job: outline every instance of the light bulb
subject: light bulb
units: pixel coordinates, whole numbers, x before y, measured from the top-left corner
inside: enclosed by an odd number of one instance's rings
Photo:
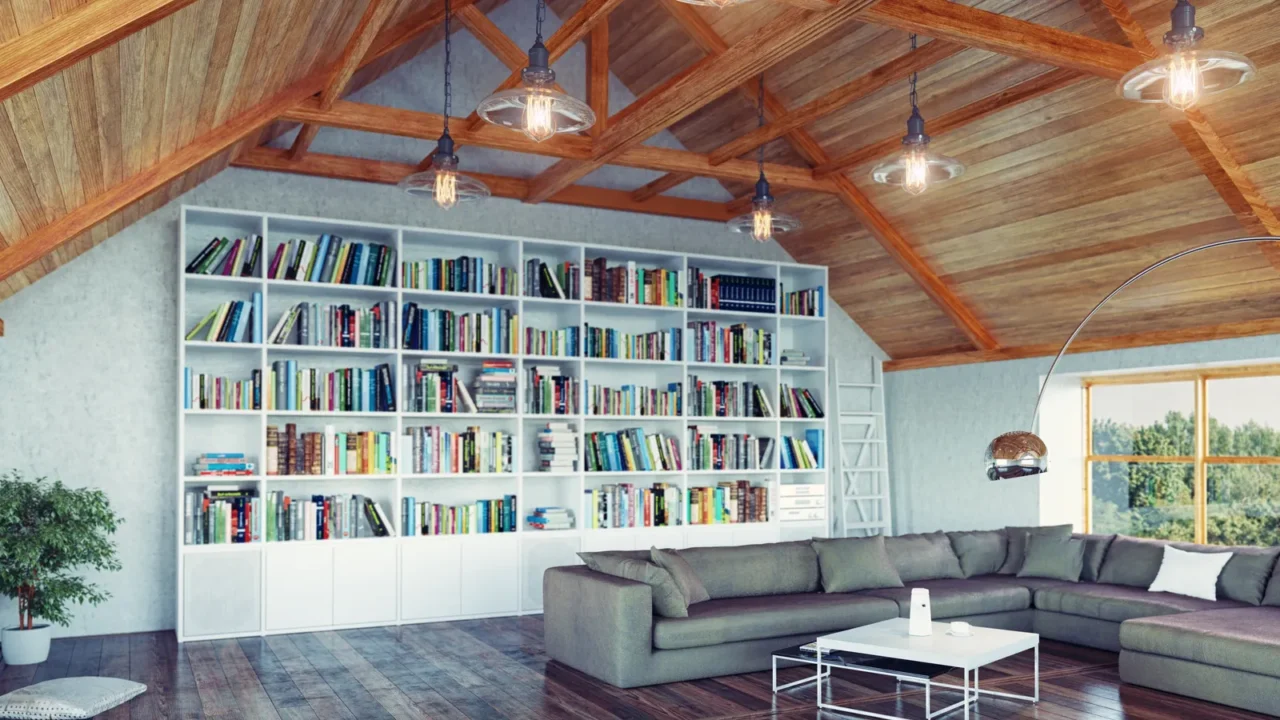
[[[441,209],[449,210],[458,204],[457,182],[458,178],[456,173],[452,171],[437,170],[435,178],[434,197],[436,203]]]
[[[751,234],[754,240],[758,242],[766,242],[772,239],[772,228],[773,222],[772,213],[770,209],[766,207],[757,207],[752,214],[752,230]]]
[[[541,142],[553,136],[556,131],[553,115],[553,98],[547,95],[536,93],[527,95],[523,131],[528,137],[536,142]]]
[[[1169,56],[1166,76],[1163,88],[1163,101],[1173,108],[1184,111],[1197,104],[1203,89],[1203,78],[1200,65],[1193,52],[1176,52]]]
[[[925,145],[918,145],[905,150],[903,156],[903,177],[902,186],[904,190],[913,195],[920,195],[928,189],[930,171]]]

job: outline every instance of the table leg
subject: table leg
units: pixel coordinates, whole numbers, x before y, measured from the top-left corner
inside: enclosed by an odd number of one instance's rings
[[[964,703],[963,714],[964,720],[969,720],[970,715],[969,688],[969,671],[965,669],[964,674],[963,705]]]
[[[927,720],[931,718],[931,681],[926,677],[925,684],[925,716]],[[900,679],[898,679],[899,693],[901,684]]]
[[[775,695],[778,691],[777,682],[777,657],[773,655],[771,659],[772,673],[772,691]]]
[[[816,678],[815,679],[817,703],[820,709],[824,702],[823,677],[823,654],[822,649],[820,646],[817,650]]]
[[[1039,675],[1039,648],[1038,641],[1034,649],[1034,702],[1038,702],[1040,698]]]

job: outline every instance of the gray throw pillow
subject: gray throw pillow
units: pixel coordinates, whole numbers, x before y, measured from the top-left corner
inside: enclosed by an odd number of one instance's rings
[[[652,563],[608,552],[577,553],[590,570],[647,584],[652,588],[653,610],[662,617],[681,618],[688,617],[688,606],[678,587],[668,571]]]
[[[877,535],[867,537],[830,539],[816,538],[811,542],[818,559],[823,590],[827,593],[853,592],[858,590],[903,587],[903,583],[886,552],[885,537]]]
[[[956,578],[964,578],[959,561],[946,534],[940,531],[934,533],[905,535],[885,538],[885,549],[894,567],[904,583],[933,579]]]
[[[1016,575],[1021,578],[1044,578],[1074,582],[1078,582],[1084,566],[1086,545],[1085,540],[1068,537],[1064,539],[1053,535],[1029,534],[1023,566]]]
[[[1080,579],[1086,582],[1096,582],[1098,578],[1105,555],[1111,543],[1117,535],[1097,534],[1074,534],[1070,537],[1083,540],[1085,545],[1084,567]]]
[[[947,533],[954,551],[958,558],[964,577],[972,577],[978,575],[994,574],[999,570],[1005,561],[1008,549],[1008,538],[1005,529],[986,531],[952,532]]]
[[[1266,590],[1265,596],[1262,602],[1262,606],[1280,607],[1280,570],[1273,573]]]
[[[1097,583],[1138,587],[1148,589],[1157,575],[1163,560],[1165,541],[1125,536],[1117,536],[1108,549],[1098,577]]]
[[[1189,543],[1173,543],[1175,548],[1191,552],[1208,553],[1231,552],[1232,556],[1226,564],[1218,578],[1216,587],[1218,599],[1229,599],[1257,606],[1262,603],[1269,578],[1280,554],[1280,547],[1198,545]]]
[[[677,550],[661,550],[655,547],[651,547],[650,558],[653,563],[666,570],[670,574],[688,605],[704,602],[711,599],[710,595],[692,567],[680,554]]]
[[[999,574],[1016,575],[1023,565],[1025,556],[1028,533],[1042,534],[1061,539],[1069,538],[1072,532],[1072,525],[1067,525],[1036,527],[1006,527],[1008,538],[1008,551],[1004,563],[999,570]]]

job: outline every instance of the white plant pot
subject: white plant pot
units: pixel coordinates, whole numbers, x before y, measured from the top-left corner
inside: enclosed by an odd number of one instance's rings
[[[6,665],[26,665],[42,663],[48,658],[52,632],[51,626],[47,624],[40,624],[29,630],[23,630],[16,628],[6,628],[0,631],[0,647]]]

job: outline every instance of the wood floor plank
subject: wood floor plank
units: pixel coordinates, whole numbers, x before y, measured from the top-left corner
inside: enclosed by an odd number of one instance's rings
[[[356,681],[367,691],[385,711],[397,720],[415,720],[426,717],[405,694],[341,636],[335,632],[317,633],[315,636]]]
[[[316,720],[316,714],[285,668],[277,659],[264,638],[258,637],[239,639],[239,645],[242,653],[261,683],[279,716],[284,720]]]
[[[248,717],[270,720],[279,720],[279,715],[260,678],[245,656],[237,640],[222,640],[214,643],[219,663],[239,706]]]
[[[355,717],[347,707],[294,644],[290,636],[271,636],[266,643],[319,720],[350,720]]]
[[[71,677],[92,676],[97,676],[99,669],[102,655],[103,641],[101,637],[82,637],[76,639],[71,661],[67,670],[67,676]]]
[[[103,677],[130,678],[130,655],[131,637],[127,635],[111,635],[103,638],[103,643],[98,671],[98,675]],[[104,714],[105,720],[134,720],[133,707],[144,704],[136,700],[117,707]]]
[[[249,718],[239,708],[238,701],[232,691],[219,661],[216,647],[212,641],[185,644],[185,647],[206,718]]]
[[[357,720],[384,720],[392,718],[348,670],[332,655],[315,633],[290,636],[295,645],[319,675]]]
[[[72,638],[58,638],[51,641],[50,652],[47,660],[39,665],[32,681],[37,682],[58,678],[67,677],[67,671],[71,662],[76,641]]]

